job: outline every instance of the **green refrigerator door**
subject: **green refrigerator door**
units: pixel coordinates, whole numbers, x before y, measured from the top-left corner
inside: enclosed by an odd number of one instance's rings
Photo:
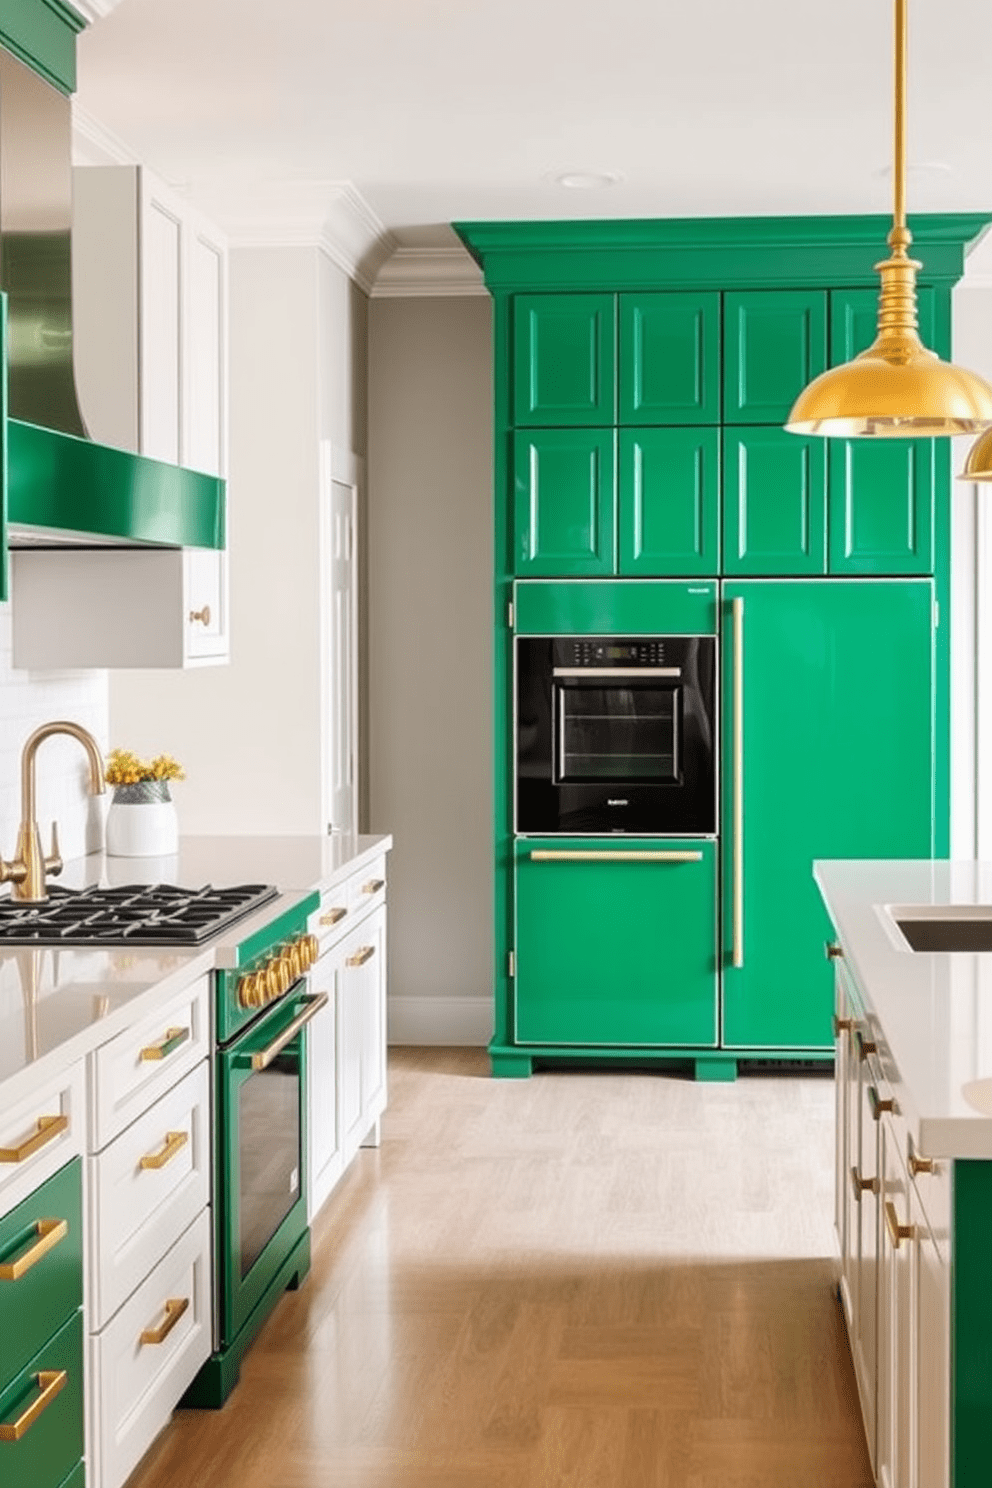
[[[933,587],[931,580],[879,582],[835,579],[822,581],[738,582],[724,585],[723,652],[723,1042],[729,1047],[778,1050],[825,1049],[831,1045],[832,975],[823,948],[832,931],[811,875],[816,858],[914,858],[931,856],[934,842]]]
[[[611,838],[520,839],[516,845],[515,874],[516,916],[515,1035],[519,1043],[565,1046],[715,1046],[717,1038],[716,844],[711,840]]]

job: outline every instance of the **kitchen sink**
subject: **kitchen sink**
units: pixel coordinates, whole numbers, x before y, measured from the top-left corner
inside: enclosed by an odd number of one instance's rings
[[[913,952],[992,952],[992,905],[951,905],[929,908],[890,910],[892,918]]]

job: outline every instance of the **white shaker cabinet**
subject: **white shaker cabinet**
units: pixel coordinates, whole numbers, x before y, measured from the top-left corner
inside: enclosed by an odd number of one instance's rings
[[[73,252],[74,354],[79,402],[93,439],[224,478],[227,472],[227,250],[223,236],[143,167],[82,167],[74,171]],[[189,548],[165,559],[173,572],[148,601],[160,607],[163,633],[180,628],[183,649],[177,661],[173,641],[141,659],[144,666],[195,666],[225,662],[228,657],[228,551]],[[108,612],[98,628],[105,637],[86,660],[65,664],[127,666],[114,649],[122,618],[108,596]],[[44,664],[25,653],[24,664]],[[131,554],[116,555],[125,564]]]

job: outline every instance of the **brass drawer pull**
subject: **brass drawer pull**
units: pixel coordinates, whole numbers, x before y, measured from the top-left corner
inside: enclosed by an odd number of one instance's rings
[[[65,1115],[58,1116],[43,1116],[38,1118],[35,1132],[18,1147],[10,1148],[0,1148],[0,1163],[21,1163],[69,1128],[69,1117]]]
[[[895,1205],[890,1201],[886,1201],[884,1208],[886,1224],[894,1251],[899,1248],[901,1241],[914,1239],[916,1228],[912,1225],[900,1225]]]
[[[895,1099],[880,1097],[874,1085],[868,1087],[867,1096],[873,1120],[879,1122],[882,1113],[893,1113],[895,1109]]]
[[[864,1192],[870,1192],[877,1195],[879,1191],[879,1182],[877,1178],[866,1179],[862,1177],[857,1166],[852,1166],[851,1171],[851,1180],[855,1198],[859,1203]]]
[[[152,1061],[164,1059],[190,1038],[191,1030],[187,1027],[170,1027],[160,1043],[143,1048],[140,1053],[140,1061]]]
[[[20,1440],[54,1400],[67,1383],[67,1370],[58,1371],[39,1371],[35,1377],[41,1392],[16,1421],[0,1425],[0,1442],[14,1442]]]
[[[385,880],[381,879],[372,879],[362,886],[362,893],[370,895],[375,894],[385,887]]]
[[[189,613],[189,619],[191,623],[201,622],[206,627],[210,626],[211,618],[211,610],[209,605],[205,605],[199,610],[194,610]]]
[[[539,850],[530,851],[529,858],[535,862],[621,862],[626,861],[680,863],[697,862],[703,859],[702,851],[668,850]]]
[[[844,954],[840,945],[835,942],[825,942],[825,955],[828,960],[832,960],[843,959]]]
[[[346,959],[346,966],[351,967],[359,967],[363,965],[372,958],[375,952],[375,945],[363,947]]]
[[[0,1281],[17,1281],[67,1236],[69,1227],[66,1220],[47,1219],[37,1221],[35,1227],[38,1238],[30,1248],[15,1261],[0,1265]]]
[[[332,926],[336,924],[347,915],[347,908],[343,907],[335,907],[320,916],[319,922],[321,926]]]
[[[838,1015],[834,1014],[832,1019],[833,1033],[835,1039],[839,1038],[842,1034],[851,1031],[854,1027],[854,1019],[850,1018],[840,1018]]]
[[[876,1041],[867,1038],[859,1031],[856,1035],[859,1059],[862,1063],[868,1056],[877,1055],[878,1051],[878,1045]]]
[[[166,1166],[189,1142],[189,1133],[184,1130],[176,1132],[167,1132],[164,1145],[161,1151],[150,1155],[143,1155],[140,1160],[140,1168],[144,1170],[157,1170]]]
[[[933,1174],[936,1168],[935,1159],[928,1157],[921,1157],[915,1151],[910,1138],[908,1148],[907,1163],[910,1175],[914,1178],[920,1174]]]
[[[140,1344],[158,1345],[164,1342],[189,1307],[189,1298],[167,1300],[165,1304],[166,1317],[163,1323],[157,1327],[144,1329],[140,1336]]]

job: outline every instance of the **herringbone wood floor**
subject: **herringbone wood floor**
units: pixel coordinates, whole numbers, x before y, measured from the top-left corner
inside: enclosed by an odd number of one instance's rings
[[[316,1223],[312,1274],[300,1293],[286,1293],[245,1363],[241,1383],[221,1413],[179,1412],[131,1480],[130,1488],[648,1488],[870,1488],[871,1480],[841,1315],[832,1290],[832,1081],[822,1077],[751,1076],[731,1085],[704,1085],[663,1074],[547,1073],[525,1082],[491,1080],[482,1051],[407,1049],[390,1053],[391,1095],[380,1151],[363,1151]]]

